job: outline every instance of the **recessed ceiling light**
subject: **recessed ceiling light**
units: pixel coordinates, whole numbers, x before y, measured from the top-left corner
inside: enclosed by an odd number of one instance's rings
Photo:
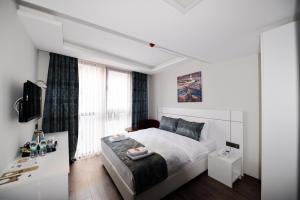
[[[200,1],[201,1],[203,0],[163,0],[166,2],[170,5],[178,10],[182,13],[185,14],[190,10],[196,6]]]

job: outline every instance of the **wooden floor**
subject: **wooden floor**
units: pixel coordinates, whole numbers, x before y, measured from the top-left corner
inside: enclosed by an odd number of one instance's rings
[[[69,195],[71,200],[121,200],[122,198],[102,164],[101,156],[77,161],[71,166],[69,178]],[[207,176],[207,172],[205,172],[180,188],[163,199],[166,200],[240,200],[255,200],[260,199],[260,181],[257,180],[249,176],[244,176],[242,180],[238,180],[234,185],[233,189],[230,188],[222,184]]]

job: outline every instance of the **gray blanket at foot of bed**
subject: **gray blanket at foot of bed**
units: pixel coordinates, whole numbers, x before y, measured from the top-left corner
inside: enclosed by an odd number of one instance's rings
[[[167,178],[168,174],[166,161],[162,156],[156,153],[147,157],[134,161],[127,157],[126,153],[128,149],[135,147],[141,147],[145,146],[135,140],[130,138],[129,139],[117,142],[110,142],[108,137],[102,138],[103,142],[108,145],[117,156],[129,169],[132,173],[134,179],[133,184],[136,194],[138,194],[144,191]]]

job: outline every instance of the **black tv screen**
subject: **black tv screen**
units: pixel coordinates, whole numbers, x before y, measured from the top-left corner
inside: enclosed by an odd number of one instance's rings
[[[19,117],[19,122],[27,122],[33,119],[38,118],[41,116],[41,87],[40,87],[33,83],[29,81],[28,81],[24,83],[23,92],[23,98],[22,102],[20,106]]]

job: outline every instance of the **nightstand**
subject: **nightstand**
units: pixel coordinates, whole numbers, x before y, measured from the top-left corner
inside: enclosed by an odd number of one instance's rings
[[[227,157],[223,156],[218,153],[221,150],[217,150],[209,154],[208,159],[208,175],[213,178],[222,183],[232,188],[232,185],[237,179],[242,177],[242,157],[241,153],[237,150],[235,150]]]

